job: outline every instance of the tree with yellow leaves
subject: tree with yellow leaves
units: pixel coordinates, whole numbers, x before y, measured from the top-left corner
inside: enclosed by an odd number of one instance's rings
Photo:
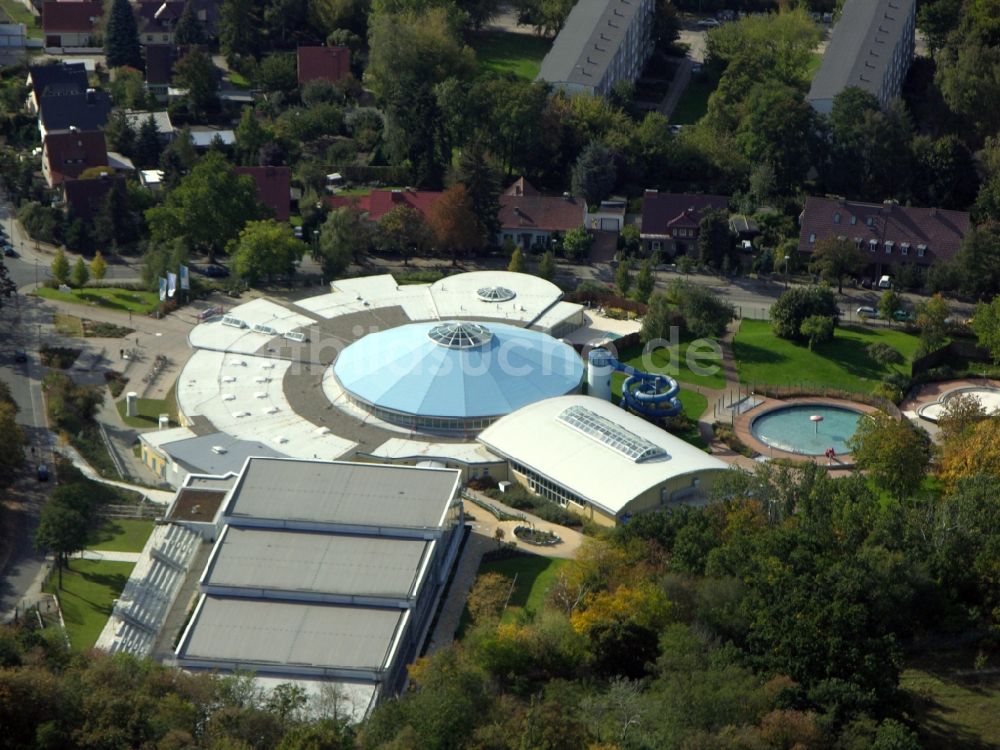
[[[938,475],[948,488],[954,487],[959,480],[977,475],[1000,477],[1000,419],[990,418],[981,420],[964,432],[957,435],[945,443],[938,469]]]

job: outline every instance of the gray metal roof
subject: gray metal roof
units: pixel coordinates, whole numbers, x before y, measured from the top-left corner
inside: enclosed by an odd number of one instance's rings
[[[185,439],[163,444],[161,448],[172,460],[183,466],[190,473],[199,473],[217,475],[240,471],[248,458],[255,456],[267,458],[281,458],[286,456],[261,442],[242,440],[221,431],[209,434]],[[216,447],[225,452],[216,452]]]
[[[437,469],[343,462],[250,458],[233,492],[224,514],[234,519],[251,518],[336,525],[436,528],[442,525],[458,486],[460,471],[451,469]]]
[[[389,609],[204,596],[177,655],[181,659],[199,659],[214,662],[230,662],[352,669],[383,669],[407,610]]]
[[[641,0],[579,0],[570,12],[552,47],[541,63],[538,79],[557,84],[568,83],[584,86],[598,86],[635,16],[641,9]]]
[[[418,540],[230,527],[219,542],[203,578],[204,585],[268,590],[272,591],[316,593],[333,595],[387,597],[405,599],[411,596],[433,542]]]
[[[916,0],[846,0],[839,20],[834,28],[820,67],[812,82],[808,100],[831,99],[844,89],[853,86],[876,94],[891,60],[891,54],[903,34]]]

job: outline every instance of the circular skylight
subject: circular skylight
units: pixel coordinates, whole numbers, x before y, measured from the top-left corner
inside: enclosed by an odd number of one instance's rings
[[[465,349],[479,347],[489,342],[492,338],[492,334],[488,328],[479,324],[456,322],[450,322],[437,325],[430,329],[427,334],[430,339],[441,346],[453,349]]]
[[[500,286],[489,286],[477,289],[477,295],[480,300],[487,302],[504,302],[514,299],[516,293],[508,287]]]

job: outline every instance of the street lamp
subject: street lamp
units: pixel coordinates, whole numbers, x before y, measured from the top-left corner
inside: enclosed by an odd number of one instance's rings
[[[790,255],[785,255],[784,258],[785,274],[784,272],[785,280],[785,288],[788,289],[788,264],[790,260]]]

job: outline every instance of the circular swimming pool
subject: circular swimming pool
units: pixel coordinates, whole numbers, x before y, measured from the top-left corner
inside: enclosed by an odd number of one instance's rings
[[[855,432],[862,412],[845,407],[807,403],[775,408],[755,418],[751,425],[751,432],[760,441],[772,447],[783,451],[812,456],[824,455],[831,447],[838,456],[850,452],[846,444]],[[811,420],[812,416],[822,416],[822,421]]]
[[[917,411],[920,417],[930,422],[937,423],[944,413],[948,401],[960,395],[965,395],[975,397],[986,412],[988,414],[1000,413],[1000,390],[994,387],[967,386],[954,389],[943,394],[937,401],[922,405]]]

